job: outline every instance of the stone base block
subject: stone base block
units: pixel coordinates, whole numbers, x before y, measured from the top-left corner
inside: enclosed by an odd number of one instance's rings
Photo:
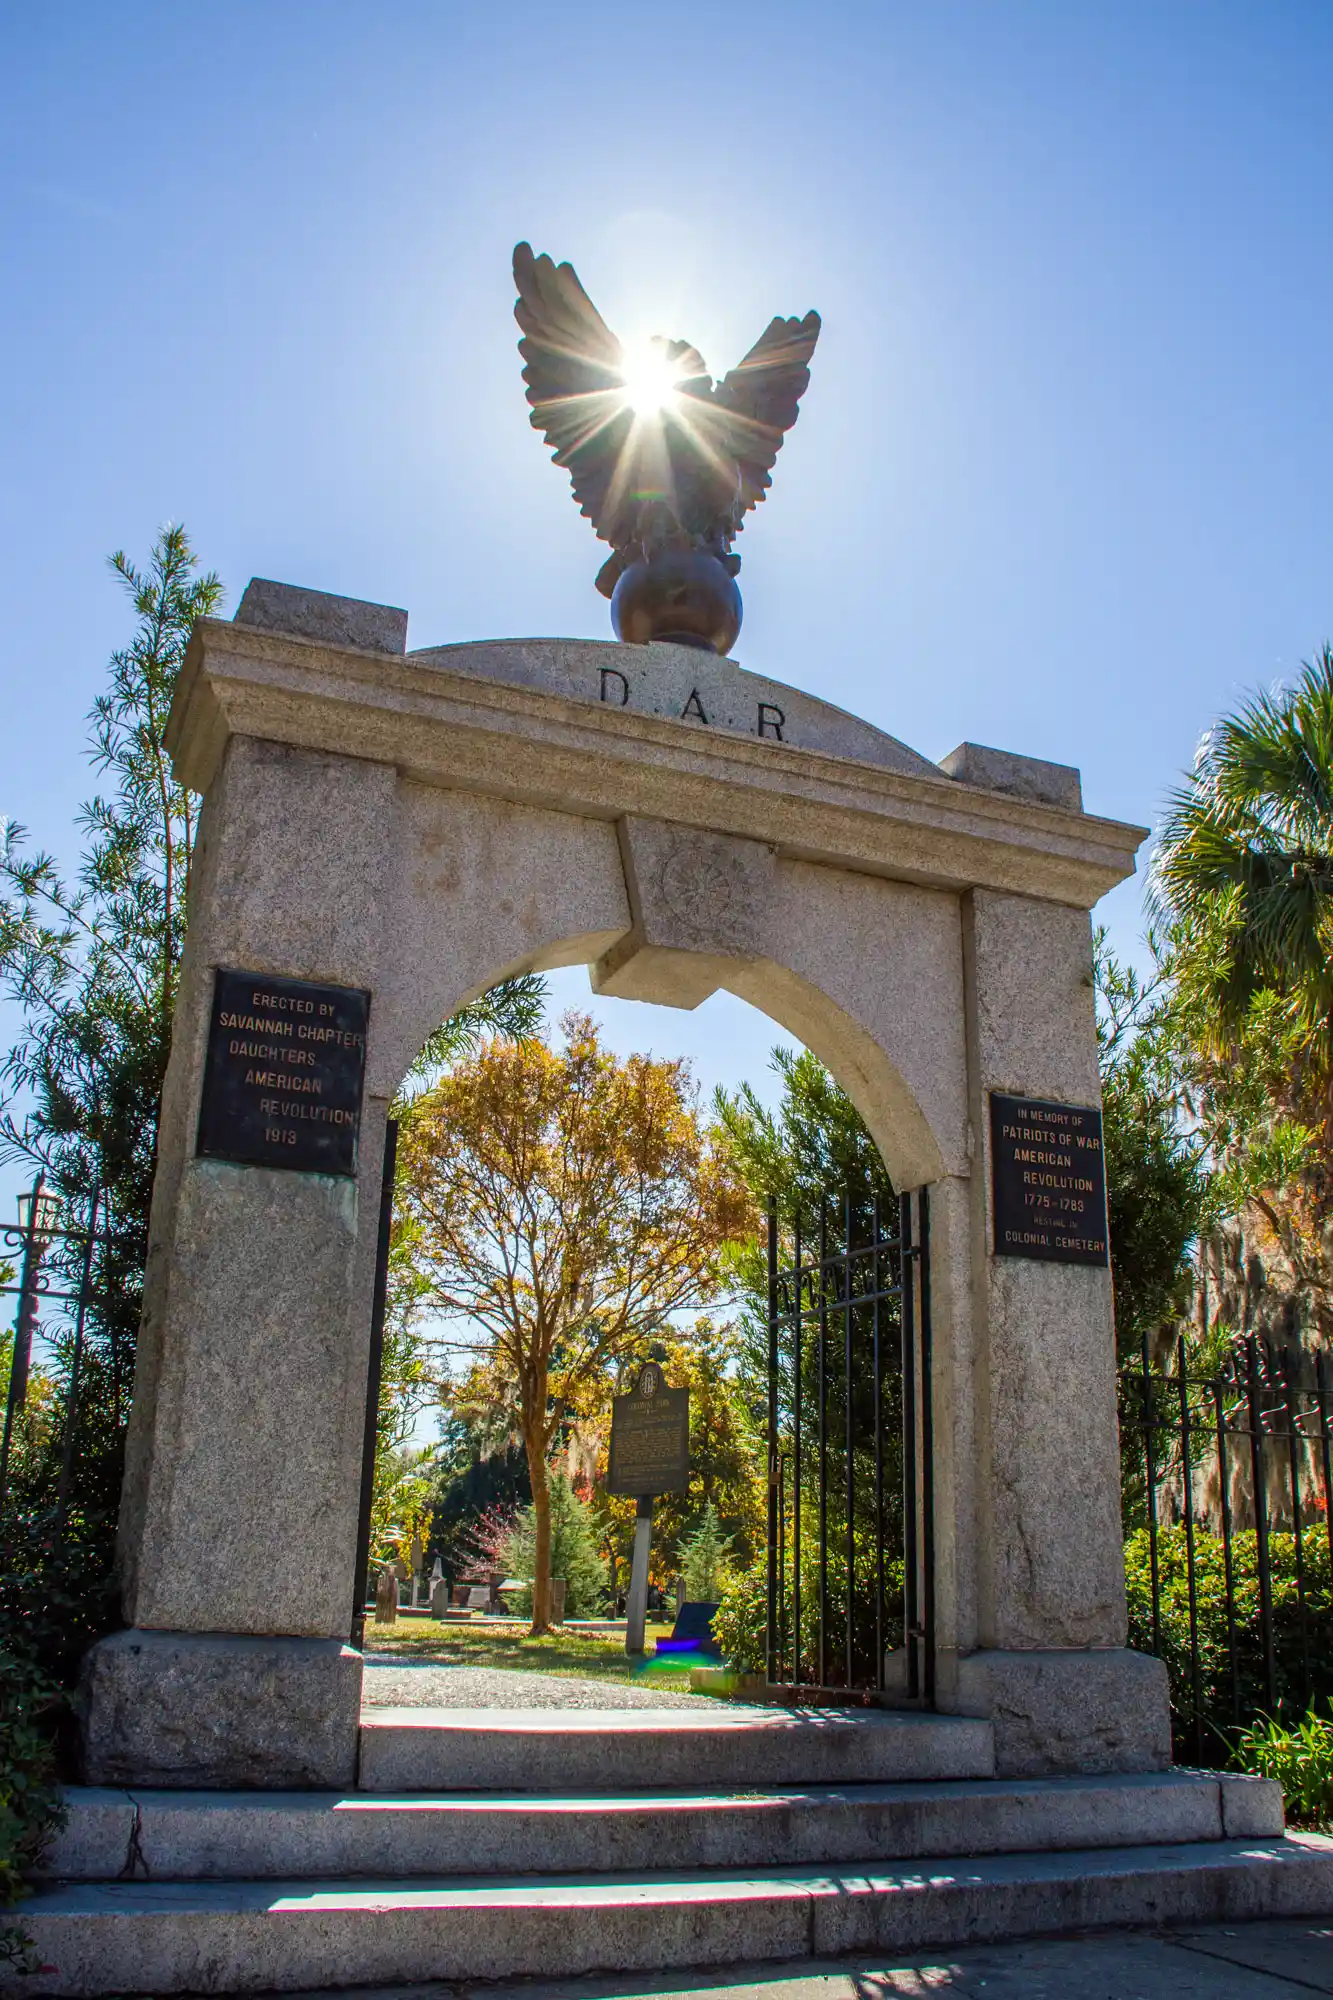
[[[1124,1649],[1048,1651],[983,1651],[958,1658],[956,1685],[947,1705],[955,1712],[989,1718],[994,1728],[997,1776],[1015,1776],[1156,1771],[1171,1764],[1168,1680],[1165,1664],[1155,1658]]]
[[[362,1655],[335,1640],[184,1634],[132,1629],[116,1633],[93,1648],[84,1664],[82,1695],[85,1775],[90,1784],[193,1788],[346,1788],[355,1784],[362,1677]]]

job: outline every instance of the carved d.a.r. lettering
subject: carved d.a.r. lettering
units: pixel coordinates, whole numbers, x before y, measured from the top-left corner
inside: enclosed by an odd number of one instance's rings
[[[760,739],[786,743],[787,717],[784,708],[775,702],[760,700],[756,704],[754,734]],[[598,669],[598,694],[600,703],[622,708],[630,705],[631,685],[627,675],[619,668],[604,666]],[[691,687],[679,713],[680,719],[694,721],[711,728],[715,726],[716,708],[711,716],[705,708],[699,686]],[[740,723],[724,715],[722,727],[741,727]]]

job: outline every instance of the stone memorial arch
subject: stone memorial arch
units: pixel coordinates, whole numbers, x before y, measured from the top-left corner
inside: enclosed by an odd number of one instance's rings
[[[965,744],[940,767],[845,712],[689,647],[538,640],[407,650],[404,612],[256,581],[231,622],[205,621],[195,635],[167,728],[176,774],[203,794],[184,966],[164,1101],[121,1530],[125,1629],[93,1650],[86,1675],[88,1776],[106,1783],[347,1786],[354,1778],[362,1659],[348,1646],[385,1113],[405,1069],[438,1022],[507,974],[587,963],[598,991],[692,1008],[721,986],[759,1007],[825,1060],[863,1113],[899,1189],[931,1189],[938,1705],[994,1719],[1002,1771],[1148,1770],[1169,1759],[1164,1669],[1126,1649],[1111,1291],[1099,1212],[1093,1261],[1007,1250],[995,1241],[991,1095],[1097,1107],[1089,910],[1130,871],[1143,831],[1083,813],[1077,771]]]

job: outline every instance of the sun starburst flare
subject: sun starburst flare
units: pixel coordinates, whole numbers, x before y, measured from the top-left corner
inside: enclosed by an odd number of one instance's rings
[[[679,366],[666,354],[662,341],[650,341],[626,353],[623,371],[623,397],[633,414],[640,419],[658,417],[676,409],[678,402]]]

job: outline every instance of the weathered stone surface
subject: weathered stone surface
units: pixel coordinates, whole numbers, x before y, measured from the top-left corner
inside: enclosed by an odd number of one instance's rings
[[[638,993],[661,1004],[694,1004],[720,984],[750,1001],[814,1049],[837,1073],[870,1125],[900,1186],[968,1170],[968,1125],[959,904],[955,896],[857,872],[783,860],[773,869],[765,844],[721,841],[721,852],[758,860],[756,874],[743,878],[756,897],[740,930],[736,897],[725,910],[706,885],[691,906],[693,926],[668,932],[676,949],[632,956]],[[505,972],[591,962],[604,967],[615,948],[633,939],[631,902],[615,825],[402,780],[398,788],[391,881],[383,902],[383,959],[393,972],[376,990],[367,1090],[388,1097],[433,1026]],[[707,866],[710,837],[682,827],[677,852]],[[925,990],[934,997],[930,1008],[916,1003]]]
[[[189,941],[196,955],[210,961],[357,986],[371,983],[378,968],[383,928],[383,893],[391,862],[398,774],[392,762],[376,762],[363,755],[306,754],[283,745],[238,738],[229,749],[219,788],[204,801],[194,868],[201,868],[207,898],[194,904]]]
[[[122,1788],[81,1785],[62,1789],[63,1821],[43,1848],[33,1872],[38,1879],[81,1880],[145,1880],[150,1871],[136,1853],[141,1812],[132,1793]],[[161,1799],[180,1797],[179,1793],[161,1792],[152,1795]],[[248,1794],[208,1794],[212,1797],[255,1796]]]
[[[630,817],[618,829],[633,927],[597,962],[592,979],[598,992],[693,1008],[720,986],[740,995],[803,1041],[837,1074],[869,1125],[899,1186],[913,1186],[969,1165],[960,924],[957,898],[878,877],[776,858],[768,845]],[[926,990],[934,997],[930,1008],[918,1004]]]
[[[933,1909],[918,1893],[920,1880],[874,1868],[854,1884],[842,1877],[843,1894],[818,1901],[813,1911],[812,1942],[815,1951],[843,1951],[910,1942],[935,1944],[1197,1920],[1241,1922],[1257,1916],[1326,1912],[1333,1887],[1333,1844],[1297,1837],[1260,1846],[1229,1842],[1146,1850],[1116,1849],[1061,1855],[984,1857],[943,1877],[931,1870],[930,1889],[941,1891]]]
[[[528,1876],[479,1886],[471,1882],[77,1884],[43,1895],[22,1912],[42,1960],[56,1968],[24,1980],[24,1993],[56,1995],[259,1992],[496,1979],[522,1975],[575,1978],[603,1968],[625,1972],[883,1949],[903,1950],[1109,1927],[1327,1914],[1333,1898],[1333,1844],[1309,1835],[1282,1840],[987,1857],[950,1864],[761,1870],[735,1874],[698,1870],[575,1881]]]
[[[806,1786],[736,1791],[695,1789],[606,1791],[556,1799],[458,1790],[431,1794],[259,1793],[72,1788],[65,1793],[67,1818],[46,1859],[44,1875],[65,1880],[233,1880],[522,1874],[538,1855],[545,1873],[593,1874],[625,1869],[768,1867],[1219,1840],[1223,1837],[1218,1773],[1165,1772],[1159,1775]]]
[[[391,1097],[429,1032],[508,972],[592,963],[630,927],[631,920],[615,827],[608,819],[583,817],[400,778],[390,813],[391,838],[381,891],[383,975],[377,980],[367,1088]]]
[[[251,579],[234,614],[234,622],[343,647],[400,654],[405,652],[409,614],[403,609],[260,579]]]
[[[813,1718],[779,1709],[719,1705],[716,1712],[689,1710],[461,1709],[368,1709],[362,1721],[359,1783],[364,1792],[490,1789],[556,1793],[624,1786],[817,1784],[989,1776],[993,1768],[990,1727],[981,1719],[866,1710],[828,1712]]]
[[[957,891],[978,885],[1087,907],[1129,872],[1144,830],[961,784],[926,761],[902,770],[588,701],[572,701],[412,655],[399,659],[336,651],[226,622],[201,621],[186,659],[166,734],[174,767],[183,781],[206,793],[214,783],[224,747],[235,736],[394,765],[416,780],[594,819],[634,814],[768,842],[781,853]],[[584,641],[543,641],[557,651],[580,652]]]
[[[1167,1673],[1162,1661],[1124,1649],[1077,1651],[981,1651],[958,1660],[956,1686],[948,1704],[953,1711],[988,1717],[995,1732],[996,1769],[1000,1776],[1040,1776],[1061,1772],[1107,1773],[1165,1771],[1171,1760]]]
[[[978,1335],[978,1548],[979,1638],[983,1644],[1005,1648],[1123,1646],[1126,1631],[1117,1434],[1114,1336],[1110,1270],[993,1256],[989,1095],[994,1090],[1093,1106],[1099,1102],[1089,920],[1085,913],[976,890],[965,900],[963,926],[974,1141],[972,1300]]]
[[[929,761],[890,735],[826,701],[754,673],[703,649],[659,642],[642,645],[547,639],[523,639],[436,647],[411,654],[414,663],[547,692],[619,710],[682,721],[693,728],[741,735],[923,775],[935,773]]]
[[[85,1661],[83,1688],[85,1774],[90,1784],[192,1787],[328,1788],[354,1783],[362,1672],[362,1655],[335,1641],[206,1636],[129,1629],[100,1642]]]
[[[1082,812],[1081,775],[1077,768],[964,742],[941,761],[940,768],[959,782],[1035,802],[1048,803],[1073,812]]]
[[[763,949],[770,928],[776,870],[773,850],[764,844],[628,816],[619,822],[618,833],[633,927],[599,962],[593,976],[596,990],[626,999],[647,998],[692,1009],[715,990],[732,960],[751,961]]]
[[[131,1623],[172,1630],[343,1636],[350,1624],[369,1322],[384,1105],[366,1092],[357,1182],[197,1159],[194,1148],[215,966],[275,972],[371,989],[370,1056],[374,1053],[382,894],[395,785],[393,770],[356,759],[301,758],[273,746],[238,742],[203,810],[193,883],[196,913],[187,943],[165,1090],[120,1534],[125,1612]],[[302,1538],[274,1535],[274,1521],[307,1521]]]
[[[1221,1773],[1220,1788],[1223,1829],[1225,1838],[1273,1837],[1282,1834],[1285,1826],[1284,1802],[1281,1788],[1275,1781],[1249,1773]]]
[[[356,1361],[346,1322],[357,1262],[358,1207],[355,1183],[193,1160],[186,1167],[176,1208],[160,1349],[153,1411],[143,1408],[134,1438],[148,1462],[133,1458],[129,1474],[143,1477],[143,1507],[123,1514],[128,1616],[170,1630],[244,1633],[282,1631],[328,1638],[350,1625],[360,1439],[347,1433],[347,1382]],[[274,1531],[284,1518],[309,1524],[296,1539]]]

